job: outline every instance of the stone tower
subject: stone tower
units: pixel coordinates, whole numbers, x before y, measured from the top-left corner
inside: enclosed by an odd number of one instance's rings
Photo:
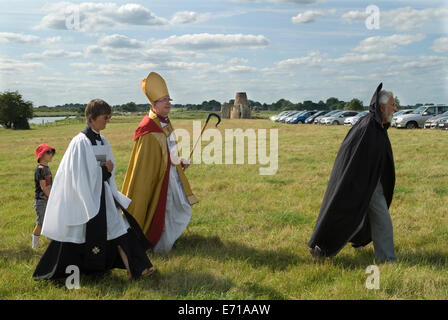
[[[236,94],[235,101],[230,113],[230,118],[234,119],[245,118],[249,118],[251,117],[250,110],[248,103],[247,96],[245,92],[239,92],[237,93]]]

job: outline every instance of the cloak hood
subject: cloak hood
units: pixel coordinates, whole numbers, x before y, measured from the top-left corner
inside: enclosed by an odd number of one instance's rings
[[[383,126],[382,119],[382,115],[380,107],[380,101],[379,103],[380,93],[383,85],[384,84],[380,83],[374,93],[371,100],[370,105],[369,111],[373,116],[376,121],[382,126]]]

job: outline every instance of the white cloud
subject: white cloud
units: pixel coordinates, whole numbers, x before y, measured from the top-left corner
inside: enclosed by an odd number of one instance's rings
[[[70,63],[70,66],[77,68],[90,68],[95,66],[95,64],[90,62],[84,62],[80,63]]]
[[[88,74],[100,76],[106,76],[115,75],[126,76],[126,75],[138,72],[146,72],[149,70],[179,71],[183,70],[188,71],[195,71],[200,72],[210,70],[215,67],[208,63],[191,62],[173,61],[167,61],[165,62],[154,63],[150,63],[112,64],[102,64],[98,65],[96,69],[88,71]]]
[[[19,33],[4,32],[0,32],[0,42],[3,43],[8,43],[29,44],[35,44],[40,43],[41,39],[37,36],[27,34]]]
[[[229,65],[235,65],[244,64],[248,62],[249,60],[245,58],[238,58],[237,57],[230,59],[228,62]]]
[[[59,36],[54,36],[56,37],[51,37],[46,39],[46,41],[48,44],[52,44],[57,43],[61,41],[61,37]]]
[[[22,73],[28,73],[44,66],[42,63],[34,62],[26,62],[8,58],[4,58],[0,57],[0,72],[3,73],[11,74]]]
[[[400,31],[407,31],[422,28],[425,23],[437,20],[444,19],[448,19],[448,8],[429,8],[420,10],[414,9],[410,7],[405,7],[387,11],[381,15],[381,24],[385,24],[383,25],[394,28]]]
[[[231,65],[222,69],[220,72],[225,73],[238,73],[242,74],[253,73],[258,71],[260,70],[254,67],[243,65]]]
[[[436,52],[441,53],[448,53],[448,37],[441,37],[443,38],[439,38],[434,41],[432,49]]]
[[[365,21],[368,15],[365,11],[360,11],[352,10],[343,14],[342,17],[341,16],[343,22],[348,23],[352,23]]]
[[[39,60],[44,59],[63,58],[81,58],[84,56],[82,52],[69,52],[65,50],[61,49],[56,49],[58,50],[45,50],[44,52],[40,53],[30,53],[23,55],[23,58],[28,59],[35,59]]]
[[[123,35],[115,34],[111,35],[105,36],[104,37],[100,39],[98,43],[99,45],[100,46],[114,48],[140,48],[144,47],[145,43],[141,41],[139,41],[135,39],[129,38]]]
[[[389,62],[392,58],[383,53],[365,54],[360,54],[348,53],[338,58],[332,59],[332,62],[338,64],[346,65],[347,64],[361,64],[376,63],[380,62],[384,63]]]
[[[219,49],[256,48],[262,48],[269,45],[269,41],[264,35],[238,34],[216,34],[202,33],[200,34],[188,34],[180,36],[174,35],[168,38],[154,41],[154,45],[160,47],[171,47],[183,50],[215,50]]]
[[[432,8],[428,8],[419,10],[409,7],[403,7],[386,11],[380,11],[380,28],[385,27],[392,28],[399,31],[408,31],[422,28],[427,23],[439,20],[448,19],[448,7]],[[364,22],[368,15],[365,11],[360,11],[352,10],[342,15],[342,22],[353,23]]]
[[[98,65],[96,70],[91,70],[86,73],[93,75],[107,76],[114,75],[118,75],[122,77],[134,72],[152,70],[158,66],[154,64],[149,64],[102,64]]]
[[[234,2],[261,2],[280,3],[286,3],[303,4],[312,4],[317,2],[317,0],[234,0]]]
[[[152,62],[180,61],[193,58],[203,58],[204,54],[194,51],[178,51],[171,48],[145,48],[147,47],[139,48],[111,47],[96,45],[90,45],[85,50],[85,56],[96,55],[104,55],[105,59],[116,61],[125,61],[134,60]]]
[[[291,19],[294,24],[298,24],[314,22],[316,18],[324,16],[324,13],[321,11],[309,10],[302,13],[300,13],[296,16],[291,18]]]
[[[420,72],[423,70],[428,71],[435,71],[443,72],[448,70],[448,57],[434,56],[428,56],[424,55],[410,61],[400,64],[399,68],[410,70],[416,70]]]
[[[208,63],[198,62],[189,62],[173,61],[169,61],[171,62],[166,62],[159,65],[159,68],[166,70],[194,70],[198,71],[205,70],[209,70],[213,67],[212,65]]]
[[[79,31],[87,31],[118,27],[124,25],[142,25],[151,26],[168,24],[167,20],[156,16],[150,10],[139,4],[126,4],[119,6],[114,3],[100,3],[84,2],[77,4],[69,2],[59,2],[44,7],[44,11],[47,13],[42,19],[37,28],[42,29],[57,29],[59,30],[72,29]],[[79,17],[79,25],[75,25],[76,17]]]
[[[175,13],[170,21],[171,24],[187,24],[204,22],[210,18],[210,14],[199,14],[195,12],[191,11],[180,11],[182,12],[177,12]]]
[[[61,36],[56,36],[43,39],[38,36],[27,34],[20,33],[4,32],[0,32],[0,43],[12,43],[28,45],[51,45],[61,41]]]
[[[395,34],[390,36],[377,36],[369,37],[361,41],[361,43],[353,50],[363,52],[381,52],[392,51],[396,49],[400,46],[404,46],[416,42],[422,41],[426,36],[423,34],[417,34],[413,35],[407,34]]]
[[[311,67],[323,65],[325,63],[325,59],[321,56],[319,52],[312,52],[306,56],[302,57],[286,59],[287,60],[282,60],[276,63],[277,66],[281,68],[285,68],[287,69],[296,66],[306,66]]]

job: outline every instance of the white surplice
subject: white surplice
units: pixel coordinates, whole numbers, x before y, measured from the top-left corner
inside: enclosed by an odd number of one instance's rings
[[[182,184],[175,165],[171,164],[170,169],[168,186],[167,191],[167,196],[165,216],[165,225],[160,239],[154,248],[154,252],[163,253],[170,251],[174,243],[182,234],[188,225],[192,215],[192,208],[188,201],[182,186]],[[167,139],[168,146],[170,153],[177,155],[177,148],[173,132]],[[162,127],[166,126],[166,124],[161,122]]]
[[[99,141],[96,146],[91,143],[84,133],[79,133],[70,143],[62,159],[54,179],[47,205],[42,230],[42,234],[50,239],[63,242],[84,243],[86,234],[86,223],[97,215],[100,207],[102,185],[104,184],[107,226],[107,241],[117,238],[128,232],[129,224],[115,204],[114,198],[126,209],[132,201],[118,191],[114,177],[116,165],[110,144],[102,135],[104,146]],[[107,160],[112,160],[114,168],[108,181],[102,182],[102,170],[95,155],[105,155]]]

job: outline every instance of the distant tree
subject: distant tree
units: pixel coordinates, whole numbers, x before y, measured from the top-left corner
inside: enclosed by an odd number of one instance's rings
[[[85,115],[85,107],[79,107],[77,110],[78,115],[83,116],[81,115]]]
[[[310,100],[305,100],[307,101],[303,101],[303,109],[306,110],[310,110],[314,109],[315,105],[315,103],[314,102]]]
[[[291,101],[285,99],[281,99],[279,100],[273,104],[273,108],[276,110],[286,110],[291,109],[295,106],[294,105]]]
[[[210,111],[219,111],[221,108],[221,103],[215,100],[212,100],[208,101],[203,101],[201,105],[200,104],[199,109]]]
[[[263,110],[262,104],[260,102],[256,101],[248,100],[248,106],[253,110]]]
[[[346,103],[344,109],[347,110],[353,110],[362,111],[364,110],[363,103],[361,100],[355,98],[348,102]]]
[[[21,94],[17,91],[11,92],[10,90],[0,94],[0,124],[4,125],[6,128],[23,129],[29,129],[30,127],[27,119],[33,118],[33,106],[32,102],[28,101],[24,101]]]
[[[121,106],[121,110],[125,112],[135,112],[137,111],[137,107],[136,103],[132,102],[128,102],[130,103],[127,103]]]
[[[337,107],[335,106],[339,105],[340,102],[339,99],[338,99],[334,97],[331,97],[327,99],[325,105],[326,103],[327,108],[331,110],[333,109],[337,109]]]
[[[395,102],[395,106],[398,108],[400,108],[400,101],[398,97],[396,95],[394,98]]]

